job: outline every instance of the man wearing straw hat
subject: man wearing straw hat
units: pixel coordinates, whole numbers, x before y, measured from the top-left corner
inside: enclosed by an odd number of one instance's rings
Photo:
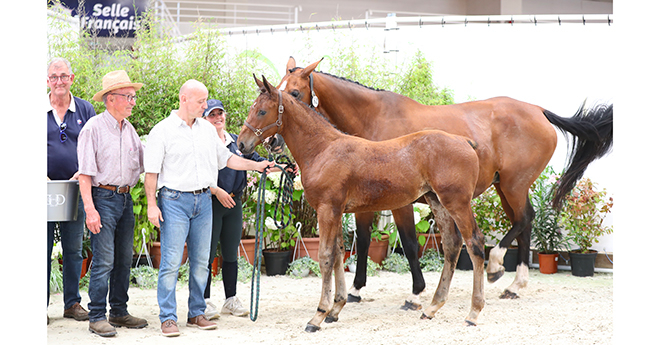
[[[133,126],[125,119],[131,115],[136,102],[136,91],[142,87],[142,83],[132,83],[124,70],[106,73],[102,80],[102,90],[95,94],[92,100],[105,103],[106,111],[92,118],[82,130],[79,137],[78,152],[80,171],[79,184],[86,214],[86,225],[90,229],[93,258],[89,287],[89,331],[104,337],[114,336],[116,331],[115,327],[142,328],[147,326],[147,320],[132,316],[128,313],[127,306],[135,220],[130,189],[138,182],[140,174],[144,171],[143,160],[143,146]],[[106,298],[110,305],[109,316],[106,320]]]

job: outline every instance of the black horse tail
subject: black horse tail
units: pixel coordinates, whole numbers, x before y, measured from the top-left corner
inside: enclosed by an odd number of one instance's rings
[[[555,190],[551,205],[558,211],[562,206],[564,197],[571,191],[577,182],[583,175],[586,169],[591,162],[605,155],[613,148],[613,104],[600,104],[590,108],[585,108],[584,102],[572,118],[561,117],[547,110],[542,111],[547,119],[555,126],[560,129],[567,139],[569,156],[567,166]],[[567,133],[573,134],[572,141]]]

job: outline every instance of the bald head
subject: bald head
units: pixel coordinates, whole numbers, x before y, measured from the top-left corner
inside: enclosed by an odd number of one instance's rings
[[[192,79],[185,82],[180,89],[179,95],[180,105],[178,115],[185,121],[191,125],[195,118],[201,117],[204,111],[207,107],[208,90],[204,84],[196,80]]]

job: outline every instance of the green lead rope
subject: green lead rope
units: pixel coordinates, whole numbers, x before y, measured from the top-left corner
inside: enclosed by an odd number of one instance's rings
[[[257,191],[256,227],[255,240],[255,263],[254,261],[251,283],[250,318],[253,322],[257,320],[258,313],[261,269],[263,230],[265,223],[265,195],[267,175],[265,170],[261,175]],[[292,198],[293,188],[293,174],[286,172],[286,169],[292,169],[293,165],[287,156],[281,156],[277,158],[285,160],[286,168],[276,164],[274,165],[282,171],[276,203],[274,219],[278,229],[282,229],[289,225],[291,221]],[[289,216],[285,217],[284,213],[286,206],[289,206]],[[273,157],[271,155],[268,160],[273,161]]]

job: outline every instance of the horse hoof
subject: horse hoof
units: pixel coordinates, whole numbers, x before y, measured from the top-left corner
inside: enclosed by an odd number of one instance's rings
[[[347,299],[347,303],[356,303],[361,301],[361,296],[357,296],[350,294],[348,294]]]
[[[488,279],[489,283],[494,283],[504,275],[504,270],[500,270],[500,271],[493,273],[488,273]]]
[[[321,327],[313,325],[308,323],[305,329],[305,331],[309,333],[313,333],[321,329],[319,328]]]
[[[478,325],[474,322],[467,320],[465,320],[466,326],[470,327],[471,326],[476,326]]]
[[[325,323],[331,323],[336,322],[338,321],[338,317],[329,316],[329,314],[325,319]]]
[[[422,313],[422,316],[421,314],[420,319],[425,320],[430,320],[433,318],[428,316],[424,313]]]
[[[405,301],[405,304],[399,308],[402,310],[409,310],[416,311],[422,309],[422,306],[419,304],[414,303],[409,301]]]
[[[512,292],[508,290],[506,290],[500,295],[500,299],[518,299],[519,297],[517,294]]]

